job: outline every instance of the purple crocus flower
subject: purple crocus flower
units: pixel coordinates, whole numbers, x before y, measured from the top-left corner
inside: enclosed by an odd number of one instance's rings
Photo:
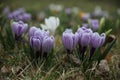
[[[43,39],[42,46],[42,51],[44,56],[45,54],[45,58],[49,52],[50,52],[53,47],[54,43],[54,37],[52,36],[48,37],[46,37]]]
[[[90,26],[93,31],[95,31],[99,29],[99,24],[100,26],[99,21],[100,20],[95,19],[91,19],[90,22]]]
[[[82,47],[87,47],[85,46],[89,45],[91,37],[92,31],[91,29],[88,29],[84,30],[84,31],[81,36],[81,40],[80,41],[82,42],[80,43]]]
[[[84,31],[84,30],[88,29],[86,27],[82,27],[78,29],[77,32],[79,36],[78,37],[78,44],[81,45],[81,37]]]
[[[64,33],[63,31],[62,40],[63,44],[67,50],[69,52],[67,53],[72,53],[72,52],[78,41],[78,33],[73,34],[72,31],[73,30],[69,30],[67,29]]]
[[[104,44],[106,36],[105,33],[103,33],[100,35],[96,32],[92,34],[90,44],[91,48],[90,53],[90,60],[93,55],[96,49],[100,47]]]
[[[32,20],[31,19],[31,14],[25,13],[21,16],[23,16],[23,20],[26,21]]]
[[[88,45],[89,45],[92,33],[92,30],[85,27],[82,27],[78,29],[77,33],[79,34],[78,39],[79,49],[81,56],[82,61],[84,58],[84,54],[86,50]]]
[[[92,30],[85,27],[80,27],[82,28],[79,28],[77,32],[79,35],[79,40],[78,41],[79,45],[81,45],[83,47],[87,46],[89,44],[91,35],[92,34]]]
[[[100,35],[96,32],[92,34],[91,39],[90,45],[95,48],[98,48],[104,44],[106,36],[105,37],[105,33],[103,33]]]
[[[11,13],[15,16],[21,15],[25,13],[25,9],[24,8],[20,8],[16,10]]]
[[[21,14],[23,13],[18,10],[15,11],[9,14],[12,14],[14,20],[18,21],[23,19],[23,18]]]
[[[29,35],[30,36],[30,44],[31,44],[31,46],[35,51],[38,51],[41,52],[41,49],[42,49],[42,42],[43,42],[43,38],[44,38],[42,30],[39,29],[35,27],[30,28]],[[38,46],[36,47],[36,46]],[[37,48],[37,47],[39,47]],[[35,40],[35,41],[34,40]],[[35,46],[34,46],[35,45]]]
[[[30,38],[30,44],[34,50],[39,51],[41,50],[42,43],[41,39],[38,38],[40,37],[34,37],[34,36]]]
[[[21,37],[22,34],[26,32],[28,28],[28,24],[25,23],[21,21],[17,22],[13,22],[12,25],[12,30],[16,39],[19,39],[17,38]]]

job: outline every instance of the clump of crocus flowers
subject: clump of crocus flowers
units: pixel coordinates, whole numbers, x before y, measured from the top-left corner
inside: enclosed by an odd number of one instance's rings
[[[20,8],[12,12],[8,12],[10,13],[7,15],[10,20],[12,19],[16,21],[21,21],[19,20],[23,21],[27,21],[31,20],[31,14],[27,13],[26,12],[24,8]]]
[[[89,54],[90,52],[89,58],[91,59],[96,49],[97,49],[103,45],[105,41],[106,36],[105,33],[102,33],[101,35],[97,32],[96,32],[93,30],[89,28],[88,29],[88,24],[83,24],[83,26],[77,30],[78,31],[74,33],[73,34],[72,29],[67,29],[63,32],[62,37],[62,41],[65,48],[67,52],[67,54],[72,54],[74,50],[74,49],[77,45],[79,48],[79,52],[82,56],[81,57],[83,61],[85,54],[85,51],[86,53],[88,47],[90,47],[90,49]],[[45,19],[45,25],[43,27],[49,28],[47,29],[43,29],[37,28],[34,26],[30,28],[29,32],[30,42],[30,46],[34,49],[36,57],[36,58],[43,57],[47,57],[51,51],[54,45],[54,37],[50,35],[50,32],[48,30],[52,29],[55,30],[59,24],[59,18],[55,17],[51,17],[47,19]],[[28,24],[27,24],[22,21],[17,21],[19,22],[13,22],[12,24],[12,28],[13,34],[16,40],[18,41],[27,30],[28,28]],[[92,20],[91,23],[91,28],[95,29],[96,30],[97,30],[99,26],[98,24],[98,20]],[[41,25],[43,25],[42,23]],[[54,34],[54,31],[53,32]]]
[[[36,56],[36,58],[45,57],[47,57],[53,47],[54,43],[54,37],[52,36],[50,36],[49,31],[42,30],[38,28],[37,28],[34,26],[30,28],[29,32],[30,40],[30,44],[33,49],[34,49]]]
[[[91,49],[90,50],[90,54],[89,59],[90,57],[90,60],[93,55],[96,49],[100,47],[104,44],[106,36],[105,33],[102,33],[101,36],[98,32],[94,32],[90,29],[85,27],[81,27],[81,29],[80,27],[74,35],[72,32],[72,30],[68,30],[68,29],[63,32],[62,39],[63,44],[66,49],[68,53],[72,53],[73,51],[73,50],[78,43],[79,49],[79,53],[83,56],[81,57],[83,61],[84,57],[86,51],[88,47],[88,45]]]

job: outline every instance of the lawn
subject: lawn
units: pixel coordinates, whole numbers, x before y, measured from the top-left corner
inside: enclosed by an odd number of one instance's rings
[[[119,80],[120,78],[120,31],[119,33],[120,27],[120,13],[119,0],[7,0],[3,0],[0,7],[4,13],[0,13],[0,80]],[[102,10],[94,16],[94,10],[96,6],[100,6]],[[56,10],[57,6],[62,6],[62,10]],[[53,4],[55,6],[54,9],[50,9],[50,4]],[[10,12],[7,8],[4,12],[6,5],[10,10]],[[76,12],[72,9],[77,9],[78,11]]]

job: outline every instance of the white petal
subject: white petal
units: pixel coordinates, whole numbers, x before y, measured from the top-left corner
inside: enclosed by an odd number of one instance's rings
[[[52,24],[49,19],[45,19],[45,24],[48,28],[52,28]]]

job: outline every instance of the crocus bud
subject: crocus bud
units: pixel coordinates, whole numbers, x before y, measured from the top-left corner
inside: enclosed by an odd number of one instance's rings
[[[31,37],[30,40],[30,44],[33,49],[37,51],[40,51],[41,49],[42,42],[40,38],[39,40],[39,37]]]
[[[80,28],[79,28],[77,32],[79,35],[79,40],[78,41],[79,45],[81,45],[83,47],[87,46],[89,44],[91,35],[92,34],[92,30],[90,29],[85,28],[87,27],[82,27]]]
[[[81,40],[80,41],[82,42],[80,43],[82,47],[87,47],[85,46],[89,45],[92,33],[92,30],[91,29],[88,29],[84,30],[84,31],[81,36]]]
[[[79,34],[78,37],[79,50],[81,54],[81,59],[84,60],[84,54],[86,50],[88,45],[89,45],[91,37],[92,32],[93,34],[92,30],[85,27],[82,27],[78,29],[77,33]]]
[[[81,37],[84,31],[84,30],[88,29],[85,27],[81,27],[83,28],[80,28],[77,30],[78,36],[79,34],[78,39],[78,44],[81,45]]]
[[[103,45],[105,41],[106,35],[103,33],[100,35],[96,32],[92,34],[91,39],[90,45],[95,48],[98,48]]]
[[[95,31],[99,29],[99,20],[95,19],[94,20],[90,20],[90,26],[93,31]]]
[[[43,56],[45,54],[46,57],[53,47],[54,44],[54,37],[53,36],[50,36],[50,37],[46,37],[43,39],[43,42],[42,42],[42,52],[43,52]],[[47,55],[46,54],[47,54]]]
[[[18,22],[13,22],[12,25],[12,30],[14,34],[15,37],[17,38],[21,36],[22,34],[26,32],[28,28],[28,24],[23,23],[25,22],[20,21]]]
[[[69,53],[71,53],[76,45],[78,41],[78,33],[74,34],[71,32],[73,31],[67,30],[64,32],[63,31],[62,40],[63,44]]]
[[[92,34],[90,43],[91,47],[90,54],[90,58],[89,58],[90,60],[93,55],[96,49],[97,48],[98,48],[104,44],[106,36],[105,33],[103,33],[100,35],[96,32]]]

